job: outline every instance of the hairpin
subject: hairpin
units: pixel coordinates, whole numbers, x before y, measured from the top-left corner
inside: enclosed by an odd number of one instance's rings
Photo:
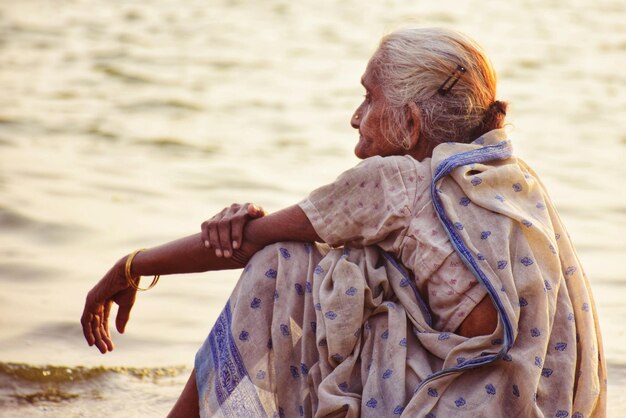
[[[445,96],[456,84],[459,80],[466,72],[466,68],[461,65],[457,65],[456,69],[452,72],[450,76],[444,81],[437,91],[440,95]]]

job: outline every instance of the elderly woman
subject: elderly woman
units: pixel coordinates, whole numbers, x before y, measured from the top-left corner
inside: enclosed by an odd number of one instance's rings
[[[202,233],[123,257],[88,294],[82,322],[86,340],[104,353],[113,349],[107,321],[113,301],[119,305],[116,326],[123,333],[141,276],[192,272],[245,267],[237,286],[196,358],[195,370],[170,416],[279,417],[312,416],[393,416],[448,417],[458,413],[468,416],[513,416],[588,417],[605,415],[605,367],[595,308],[588,283],[573,248],[546,191],[530,168],[512,155],[512,147],[502,128],[507,104],[495,100],[495,73],[480,47],[465,35],[442,29],[400,30],[384,37],[361,77],[367,95],[350,120],[360,135],[354,153],[364,160],[296,205],[266,216],[254,205],[234,205],[203,224]]]

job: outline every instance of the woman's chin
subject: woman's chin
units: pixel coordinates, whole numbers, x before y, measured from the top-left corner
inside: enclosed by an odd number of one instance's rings
[[[371,156],[367,151],[367,147],[361,142],[363,141],[359,141],[355,147],[354,152],[355,156],[360,159],[364,159],[369,157]]]

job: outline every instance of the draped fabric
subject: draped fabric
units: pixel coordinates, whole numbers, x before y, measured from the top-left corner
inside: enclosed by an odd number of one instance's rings
[[[251,259],[211,333],[195,358],[201,416],[234,417],[307,417],[364,416],[449,417],[458,414],[480,417],[605,417],[606,373],[596,312],[589,284],[563,225],[538,178],[523,162],[512,156],[512,147],[502,131],[492,131],[471,144],[442,144],[436,148],[432,158],[420,163],[431,169],[429,203],[439,218],[431,221],[446,232],[449,244],[498,311],[499,321],[493,335],[465,338],[441,327],[432,309],[433,299],[423,293],[424,275],[402,250],[402,232],[391,241],[400,245],[379,245],[369,242],[353,247],[348,239],[338,248],[299,243],[278,243],[261,250]],[[408,223],[420,212],[409,209]],[[311,219],[318,232],[323,232],[317,220]],[[380,243],[389,237],[383,233]]]

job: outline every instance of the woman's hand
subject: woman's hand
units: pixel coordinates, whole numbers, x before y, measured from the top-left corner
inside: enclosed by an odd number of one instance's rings
[[[126,256],[113,266],[105,275],[88,293],[81,321],[85,338],[90,346],[95,345],[102,354],[114,350],[108,323],[111,307],[114,302],[119,306],[116,318],[116,327],[119,333],[123,333],[136,297],[136,290],[128,285],[125,275],[125,264]]]
[[[219,213],[210,219],[202,223],[202,231],[201,236],[204,243],[205,247],[214,249],[216,257],[221,257],[230,258],[235,250],[240,248],[242,243],[244,227],[251,220],[265,216],[266,212],[260,207],[250,202],[245,204],[233,204],[229,207],[225,208]]]

